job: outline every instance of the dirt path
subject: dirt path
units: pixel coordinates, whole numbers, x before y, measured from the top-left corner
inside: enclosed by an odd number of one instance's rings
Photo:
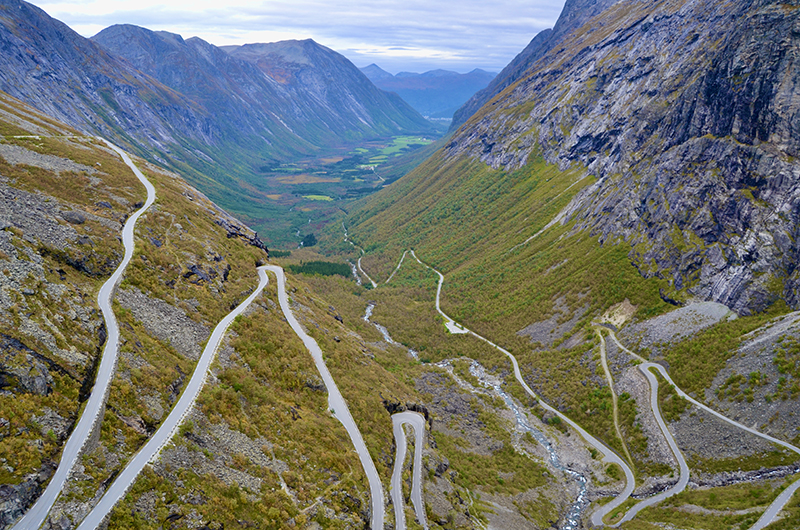
[[[600,339],[601,362],[609,388],[611,392],[613,409],[613,419],[616,433],[622,445],[625,454],[628,461],[632,467],[634,466],[632,458],[620,428],[618,406],[618,398],[615,390],[612,376],[609,369],[607,360],[605,340],[600,329],[594,329]]]

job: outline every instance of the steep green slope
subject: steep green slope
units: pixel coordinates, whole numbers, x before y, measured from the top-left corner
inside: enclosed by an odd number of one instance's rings
[[[365,250],[359,264],[380,286],[373,296],[389,306],[383,317],[396,336],[434,361],[461,354],[475,359],[504,379],[513,390],[509,364],[495,353],[468,345],[462,335],[420,330],[439,317],[421,304],[436,277],[420,276],[402,285],[384,284],[407,248],[445,275],[440,304],[448,316],[514,353],[528,385],[628,460],[636,475],[638,496],[648,497],[674,483],[677,465],[649,409],[648,383],[635,367],[640,361],[615,345],[608,330],[622,330],[622,345],[667,367],[678,386],[731,417],[785,441],[797,442],[800,425],[791,409],[797,405],[788,344],[795,340],[796,298],[797,167],[794,93],[797,76],[797,9],[773,2],[709,2],[618,2],[581,13],[569,2],[561,19],[580,22],[561,35],[558,45],[517,68],[518,78],[456,131],[445,147],[411,173],[352,209],[343,219],[351,241]],[[675,399],[662,403],[692,473],[703,485],[758,484],[774,498],[783,479],[760,484],[767,469],[777,477],[792,476],[797,456]],[[687,500],[664,507],[645,510],[623,528],[642,528],[678,520]],[[752,513],[715,513],[706,520],[710,528],[749,527],[769,501],[760,496]],[[332,251],[358,259],[338,227],[330,227],[325,244]],[[601,368],[607,355],[610,372]]]

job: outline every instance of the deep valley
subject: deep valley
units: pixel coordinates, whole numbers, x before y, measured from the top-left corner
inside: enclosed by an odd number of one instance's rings
[[[129,25],[111,26],[89,40],[24,1],[0,1],[0,529],[467,529],[800,530],[800,162],[800,4],[759,0],[568,0],[553,30],[545,30],[455,112],[450,130],[426,119],[397,94],[380,90],[343,55],[310,40],[217,47],[203,40]]]

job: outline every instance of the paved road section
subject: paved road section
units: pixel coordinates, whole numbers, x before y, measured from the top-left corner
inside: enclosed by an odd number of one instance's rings
[[[445,326],[450,333],[455,334],[463,334],[472,333],[471,331],[459,324],[442,311],[440,304],[441,291],[444,280],[444,275],[434,268],[424,263],[418,258],[413,250],[410,251],[417,262],[436,273],[438,275],[439,279],[437,286],[435,305],[437,312],[445,319]],[[481,336],[480,339],[485,340]]]
[[[774,521],[776,517],[784,507],[791,499],[794,494],[800,489],[800,480],[796,480],[793,484],[781,493],[762,515],[762,517],[752,526],[750,530],[761,530]]]
[[[542,400],[527,384],[523,379],[516,357],[507,350],[457,323],[442,311],[440,305],[440,295],[444,277],[440,272],[421,261],[412,250],[412,256],[421,264],[429,268],[438,274],[440,279],[437,290],[436,309],[445,320],[451,333],[468,333],[490,345],[508,357],[513,365],[515,377],[529,395],[538,401],[542,407],[558,416],[576,430],[589,444],[597,449],[603,456],[603,461],[610,464],[617,464],[623,471],[626,478],[626,485],[622,492],[610,502],[597,509],[591,516],[592,525],[599,526],[604,525],[603,518],[629,498],[635,487],[635,480],[632,470],[622,458],[576,423],[565,415]]]
[[[405,504],[402,489],[402,472],[407,450],[407,441],[403,425],[407,424],[413,427],[415,435],[415,445],[412,478],[411,500],[418,520],[425,530],[428,529],[425,510],[422,498],[422,450],[424,441],[425,423],[424,417],[418,413],[406,411],[392,415],[394,437],[396,442],[396,456],[391,481],[390,492],[395,512],[395,529],[400,530],[406,530],[405,513]]]
[[[723,421],[788,449],[800,455],[800,448],[746,426],[725,416],[688,395],[676,385],[662,365],[649,362],[625,347],[620,343],[613,331],[609,330],[609,335],[619,347],[630,355],[657,370],[681,397],[698,407],[708,412]],[[750,530],[760,530],[772,522],[778,514],[789,501],[794,493],[800,488],[800,480],[795,482],[773,501],[762,516]]]
[[[158,455],[163,447],[171,440],[180,425],[191,410],[206,380],[209,368],[223,339],[225,333],[235,318],[245,310],[267,285],[268,279],[264,267],[258,267],[258,273],[260,282],[255,291],[230,313],[223,318],[213,331],[189,381],[179,399],[166,419],[145,445],[130,461],[114,481],[99,502],[78,526],[78,530],[92,530],[98,527],[134,482],[142,469]]]
[[[64,447],[61,460],[55,473],[44,492],[13,528],[17,530],[28,530],[37,529],[42,526],[49,512],[62,490],[85,443],[92,433],[100,413],[104,406],[116,364],[119,345],[119,328],[111,306],[111,299],[115,288],[132,256],[134,248],[134,224],[155,200],[155,188],[136,167],[126,153],[105,140],[102,140],[111,148],[118,153],[146,188],[147,198],[143,206],[128,219],[123,228],[122,240],[125,251],[123,260],[109,279],[102,285],[97,298],[106,326],[107,336],[100,363],[92,392],[76,425]]]
[[[652,411],[658,424],[679,464],[680,476],[678,482],[672,487],[659,494],[644,500],[631,508],[619,522],[613,526],[617,526],[634,518],[638,512],[647,507],[659,503],[665,499],[683,491],[688,484],[690,475],[688,466],[674,438],[667,427],[660,412],[658,401],[658,381],[650,369],[652,367],[659,366],[654,363],[646,362],[639,366],[640,371],[646,376],[650,385],[651,392],[650,401]]]
[[[291,311],[285,287],[285,277],[283,269],[277,266],[264,266],[265,269],[275,274],[277,278],[279,302],[285,317],[294,331],[302,341],[311,354],[328,392],[329,408],[346,429],[354,445],[368,480],[371,495],[372,509],[371,528],[381,530],[384,526],[384,497],[383,488],[378,473],[357,426],[351,415],[346,403],[329,371],[323,359],[321,350],[316,341],[305,332]]]

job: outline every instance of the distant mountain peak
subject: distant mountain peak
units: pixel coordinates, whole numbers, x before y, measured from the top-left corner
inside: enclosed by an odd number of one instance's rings
[[[487,86],[495,75],[476,68],[467,74],[442,69],[437,69],[419,73],[402,71],[393,76],[374,64],[360,69],[375,85],[384,90],[397,93],[420,113],[430,118],[449,119],[455,110],[479,90]]]
[[[361,72],[365,74],[367,78],[374,82],[374,81],[382,79],[389,79],[394,77],[392,74],[382,69],[374,63],[373,63],[365,67],[360,68]]]

